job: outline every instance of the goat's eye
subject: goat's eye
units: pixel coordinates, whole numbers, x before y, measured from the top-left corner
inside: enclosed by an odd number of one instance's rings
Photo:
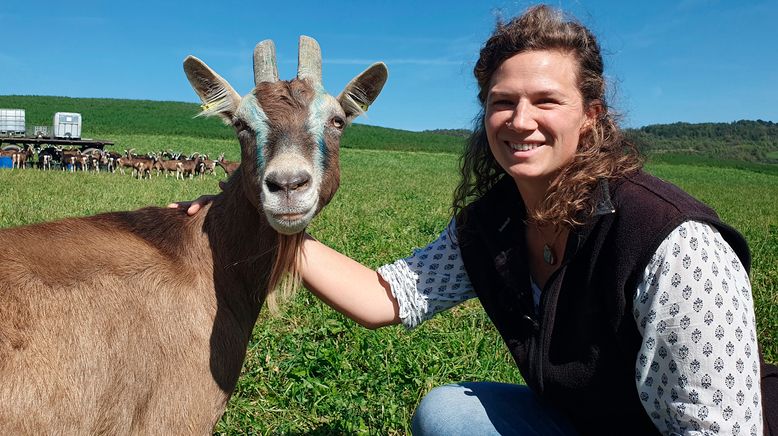
[[[344,119],[338,116],[336,116],[332,118],[331,122],[332,126],[338,129],[342,129],[345,125],[345,123]]]

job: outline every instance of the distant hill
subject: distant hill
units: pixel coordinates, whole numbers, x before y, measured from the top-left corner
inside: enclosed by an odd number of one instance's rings
[[[20,108],[26,111],[27,125],[50,125],[54,112],[80,112],[83,117],[83,137],[111,139],[111,135],[129,135],[133,134],[183,136],[199,138],[233,140],[233,130],[218,119],[193,118],[201,109],[194,103],[141,100],[78,98],[43,96],[9,96],[0,96],[0,108]],[[778,123],[759,120],[754,121],[743,120],[730,123],[680,123],[651,125],[635,129],[626,129],[627,136],[647,155],[678,154],[711,158],[777,164],[778,160]],[[416,132],[372,126],[356,123],[343,136],[342,147],[351,148],[460,153],[471,131],[465,129],[440,129]]]
[[[201,108],[195,103],[160,101],[56,97],[50,96],[10,96],[0,96],[0,108],[14,108],[25,109],[26,125],[51,125],[54,112],[77,112],[82,114],[83,121],[82,136],[90,138],[111,139],[111,135],[143,134],[150,135],[185,136],[212,139],[235,139],[234,131],[216,118],[194,118]],[[465,140],[453,136],[428,132],[416,132],[372,126],[356,123],[345,131],[341,146],[345,148],[380,149],[459,153]]]
[[[626,129],[627,136],[646,154],[675,153],[697,155],[713,158],[739,160],[766,163],[778,163],[778,123],[760,120],[752,121],[743,120],[730,123],[701,123],[697,124],[683,123],[649,125],[638,129]]]
[[[425,130],[424,132],[451,136],[467,138],[473,131],[466,129],[435,129],[433,130]]]

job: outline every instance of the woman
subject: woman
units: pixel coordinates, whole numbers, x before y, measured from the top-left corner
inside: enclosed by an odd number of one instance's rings
[[[414,415],[413,434],[487,434],[491,433],[582,434],[596,433],[647,434],[695,431],[754,434],[763,432],[759,360],[748,272],[750,260],[745,240],[706,207],[677,188],[644,173],[636,152],[622,137],[606,102],[602,59],[597,41],[585,27],[546,6],[535,6],[508,23],[500,23],[482,49],[475,71],[483,111],[461,162],[462,179],[455,193],[453,219],[437,241],[407,257],[373,271],[308,237],[305,242],[301,275],[308,288],[331,306],[370,329],[401,322],[411,329],[436,313],[477,296],[509,348],[528,386],[480,382],[437,387],[424,398]]]

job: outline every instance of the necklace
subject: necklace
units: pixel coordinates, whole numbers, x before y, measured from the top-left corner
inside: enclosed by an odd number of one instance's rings
[[[557,258],[553,250],[553,247],[558,237],[561,233],[561,229],[557,227],[554,233],[553,239],[547,243],[540,230],[539,226],[535,225],[535,227],[543,243],[543,258],[547,265],[555,265],[557,261]]]

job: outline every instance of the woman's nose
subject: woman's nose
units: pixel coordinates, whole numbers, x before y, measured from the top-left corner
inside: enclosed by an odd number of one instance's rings
[[[527,101],[520,101],[516,106],[511,117],[509,119],[506,124],[511,129],[519,131],[534,130],[537,128],[537,123],[535,119],[532,106]]]

